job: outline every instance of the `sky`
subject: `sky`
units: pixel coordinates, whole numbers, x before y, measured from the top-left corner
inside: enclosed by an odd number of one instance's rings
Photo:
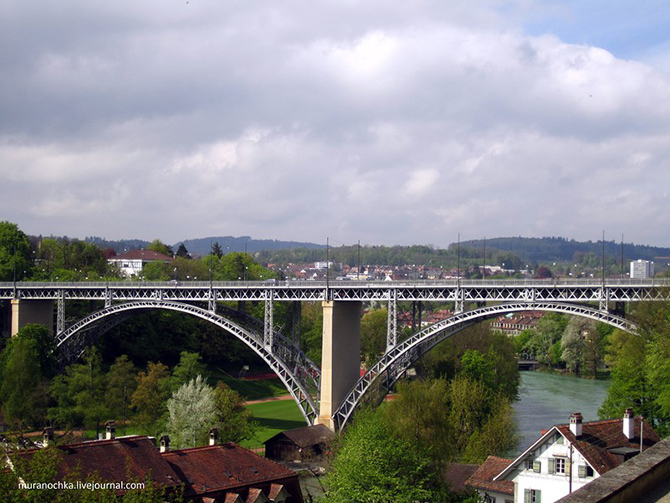
[[[68,0],[4,1],[0,3],[0,219],[15,223],[29,235],[99,236],[108,239],[159,239],[171,245],[185,239],[228,235],[332,244],[394,245],[428,244],[443,248],[456,241],[507,236],[559,236],[580,240],[612,240],[670,247],[670,29],[670,4],[665,0],[471,0],[356,1],[192,0],[85,2]]]

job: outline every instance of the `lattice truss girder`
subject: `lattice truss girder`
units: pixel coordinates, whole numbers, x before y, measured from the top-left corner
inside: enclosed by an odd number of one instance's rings
[[[362,301],[387,301],[391,291],[397,290],[397,301],[428,301],[475,302],[492,301],[507,302],[530,301],[585,302],[600,302],[604,300],[629,302],[670,300],[670,282],[656,281],[649,283],[619,285],[614,279],[612,284],[592,282],[588,284],[559,282],[554,284],[545,280],[530,280],[523,282],[471,282],[459,285],[453,281],[408,283],[404,282],[331,282],[328,289],[333,300]],[[114,301],[149,300],[164,300],[211,303],[214,291],[216,301],[265,301],[268,291],[272,291],[274,301],[321,301],[325,299],[326,289],[317,283],[304,281],[268,285],[264,284],[220,284],[198,283],[194,284],[146,283],[57,283],[44,284],[27,282],[17,283],[16,292],[12,283],[0,283],[0,298],[45,299],[58,299],[62,291],[66,300],[106,300],[109,305]]]
[[[282,347],[278,352],[274,352],[274,348],[265,348],[263,335],[248,330],[208,310],[195,306],[178,302],[149,300],[137,300],[120,304],[115,304],[90,315],[57,334],[55,340],[57,347],[66,346],[67,342],[79,332],[111,315],[122,313],[130,310],[145,309],[169,309],[187,313],[212,322],[240,339],[258,354],[279,377],[298,405],[307,423],[312,425],[318,414],[314,398],[304,381],[317,381],[319,376],[314,374],[313,367],[308,365],[306,356],[302,357],[300,350],[294,348],[286,338],[281,339]],[[75,339],[75,348],[69,352],[77,351]],[[304,368],[300,366],[306,364]]]
[[[372,388],[379,377],[384,376],[380,386],[383,392],[379,395],[382,399],[402,374],[419,358],[441,341],[468,326],[481,320],[505,313],[528,310],[557,311],[605,322],[632,333],[637,328],[634,324],[624,319],[596,309],[574,304],[550,302],[521,302],[482,307],[474,310],[455,314],[448,319],[431,325],[392,347],[358,380],[333,416],[337,428],[341,430],[351,417],[363,398]]]

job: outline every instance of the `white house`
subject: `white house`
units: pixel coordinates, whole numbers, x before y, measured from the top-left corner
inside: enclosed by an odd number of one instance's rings
[[[577,412],[571,415],[569,424],[553,426],[514,460],[491,457],[468,479],[468,485],[477,489],[487,503],[552,503],[583,486],[659,441],[658,434],[640,417],[634,417],[631,409],[627,409],[622,419],[587,422],[583,422],[581,413]]]
[[[145,264],[158,261],[168,263],[172,261],[172,257],[150,250],[131,250],[131,251],[109,258],[108,262],[118,267],[120,272],[126,277],[131,277],[140,275]]]

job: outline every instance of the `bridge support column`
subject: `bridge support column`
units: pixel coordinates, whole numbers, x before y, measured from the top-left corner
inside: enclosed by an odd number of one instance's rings
[[[390,293],[390,298],[388,303],[387,318],[388,316],[387,325],[387,351],[396,345],[397,341],[397,290],[393,289]]]
[[[360,326],[362,307],[362,302],[328,301],[323,301],[323,325],[321,379],[318,424],[323,424],[333,430],[336,428],[332,416],[360,376]]]
[[[47,326],[51,334],[53,334],[53,318],[54,304],[53,300],[31,300],[13,299],[11,302],[11,336],[16,335],[25,325],[33,323],[42,324]]]

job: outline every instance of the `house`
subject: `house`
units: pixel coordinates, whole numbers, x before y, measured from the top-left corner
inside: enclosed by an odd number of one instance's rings
[[[95,477],[96,482],[114,484],[115,495],[122,497],[129,482],[145,482],[149,477],[156,486],[170,492],[184,486],[184,500],[205,503],[303,503],[298,474],[279,464],[232,443],[216,444],[216,429],[210,430],[210,446],[173,450],[169,450],[169,437],[163,436],[160,440],[160,449],[157,449],[152,438],[140,435],[115,438],[113,422],[108,422],[106,439],[56,446],[63,455],[56,476],[56,482],[71,479],[85,481],[90,477]],[[29,460],[36,453],[37,448],[12,454]],[[45,428],[43,444],[48,445],[53,437]]]
[[[335,437],[335,433],[324,425],[313,425],[285,431],[278,434],[265,441],[265,456],[270,459],[280,461],[294,461],[301,462],[315,460],[321,458],[327,451],[331,442]]]
[[[303,503],[298,474],[273,461],[257,455],[250,451],[232,443],[226,443],[172,451],[166,450],[160,455],[185,483],[184,499],[195,501],[242,503],[263,503],[267,502],[288,503]]]
[[[527,311],[517,314],[510,314],[497,317],[494,321],[491,322],[491,329],[496,330],[511,336],[518,335],[523,331],[529,329],[535,329],[539,321],[542,317],[543,313],[535,311]]]
[[[640,417],[634,417],[632,409],[627,409],[622,419],[584,422],[580,412],[571,414],[569,424],[553,426],[513,461],[490,457],[468,481],[468,485],[478,490],[485,501],[492,503],[506,503],[510,501],[526,503],[552,503],[582,487],[660,441],[659,435]]]
[[[121,274],[129,278],[135,276],[140,276],[144,265],[154,262],[159,262],[168,263],[172,262],[173,258],[163,254],[150,250],[131,250],[131,251],[109,258],[107,263],[117,266]]]

